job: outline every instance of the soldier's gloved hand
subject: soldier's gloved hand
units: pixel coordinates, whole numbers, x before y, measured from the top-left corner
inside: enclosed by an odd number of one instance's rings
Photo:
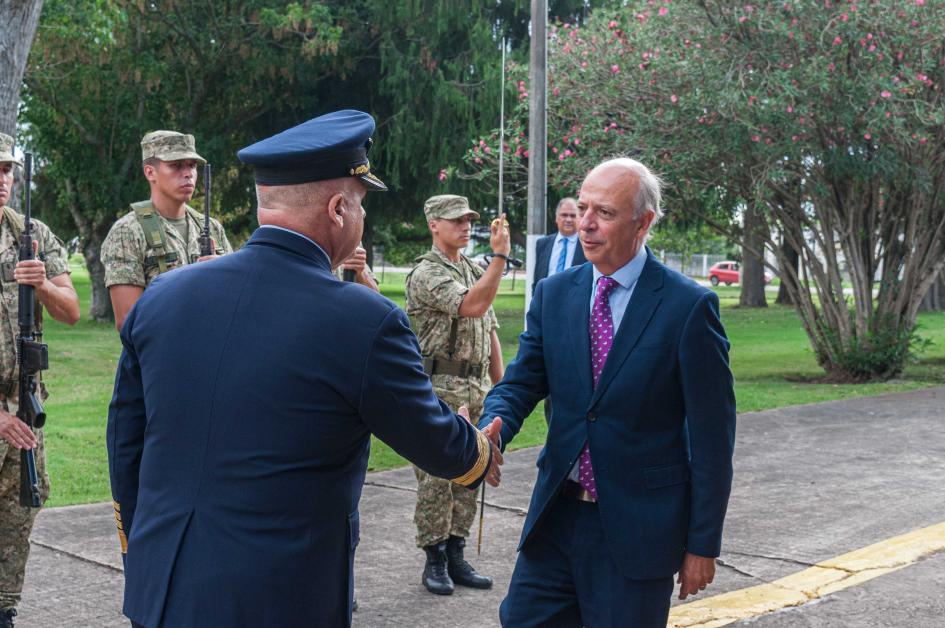
[[[44,262],[37,257],[38,245],[38,241],[33,240],[33,249],[34,259],[30,260],[23,260],[18,262],[14,269],[14,279],[18,284],[31,285],[38,289],[42,288],[47,278],[45,268]]]
[[[13,446],[19,449],[33,449],[37,444],[37,440],[35,435],[30,428],[17,417],[4,410],[0,410],[0,436]]]
[[[504,211],[499,217],[492,221],[490,229],[491,233],[490,240],[491,247],[494,253],[509,256],[511,251],[511,246],[509,226]]]
[[[488,484],[494,487],[499,486],[501,479],[501,472],[500,468],[504,461],[500,448],[500,436],[502,424],[502,419],[496,416],[491,423],[482,430],[482,431],[489,439],[492,450],[492,458],[485,479]]]

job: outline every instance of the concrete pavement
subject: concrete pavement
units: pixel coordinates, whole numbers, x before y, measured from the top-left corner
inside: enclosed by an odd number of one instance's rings
[[[945,387],[901,394],[809,405],[739,415],[736,472],[719,572],[707,595],[745,588],[795,573],[825,559],[945,520]],[[501,488],[487,490],[486,528],[482,556],[476,557],[474,536],[467,550],[474,565],[497,580],[494,590],[485,592],[462,589],[447,599],[428,594],[420,584],[423,554],[414,547],[412,522],[415,482],[410,468],[370,474],[361,501],[361,541],[356,560],[356,592],[360,609],[353,618],[356,626],[482,627],[498,625],[497,610],[511,575],[516,545],[536,471],[537,447],[508,454]],[[128,626],[120,614],[122,578],[110,503],[45,510],[39,515],[18,626]],[[741,622],[768,627],[819,626],[940,626],[945,615],[945,553],[935,553],[903,569],[805,604]]]

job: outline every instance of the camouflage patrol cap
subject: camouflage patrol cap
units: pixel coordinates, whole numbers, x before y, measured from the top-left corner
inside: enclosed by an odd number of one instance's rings
[[[195,160],[201,164],[205,164],[206,160],[197,153],[195,147],[195,140],[193,135],[164,130],[147,133],[141,140],[142,156],[142,162],[152,157],[165,161],[174,161],[190,159]]]
[[[12,162],[22,167],[23,165],[21,161],[14,156],[13,151],[14,141],[12,137],[6,134],[0,133],[0,163],[7,162]]]
[[[455,195],[438,195],[430,198],[425,202],[424,211],[427,220],[442,219],[454,219],[469,215],[474,219],[479,219],[479,214],[470,208],[467,197]]]

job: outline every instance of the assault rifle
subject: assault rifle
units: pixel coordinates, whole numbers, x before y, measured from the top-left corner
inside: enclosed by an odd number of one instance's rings
[[[36,330],[35,289],[33,285],[19,284],[18,289],[18,317],[19,333],[16,340],[17,361],[19,370],[18,381],[18,402],[17,417],[33,430],[43,427],[47,416],[38,395],[38,372],[48,369],[48,346],[37,340]],[[37,508],[41,507],[41,501],[34,449],[22,449],[21,454],[20,500],[21,506]],[[31,220],[31,199],[32,153],[25,153],[25,219],[19,245],[19,261],[34,259],[33,242],[33,230]]]
[[[211,165],[205,162],[204,169],[204,222],[201,234],[199,237],[200,255],[205,256],[214,255],[213,242],[210,233],[210,218],[211,196]]]

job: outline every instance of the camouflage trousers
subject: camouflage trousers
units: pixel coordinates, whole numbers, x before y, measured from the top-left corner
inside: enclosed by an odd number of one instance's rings
[[[30,550],[29,539],[35,518],[40,509],[23,507],[19,502],[20,478],[20,450],[8,444],[4,439],[0,438],[0,609],[15,607],[20,600],[24,579],[26,565]],[[34,451],[40,483],[40,493],[44,504],[49,494],[49,480],[45,469],[44,432],[40,428],[37,432],[38,445]],[[16,405],[0,402],[5,409],[12,405],[8,412],[16,413]]]
[[[451,535],[468,538],[477,510],[477,492],[458,484],[428,474],[414,466],[418,487],[414,520],[417,530],[416,542],[418,547],[425,547],[447,540]],[[474,424],[481,410],[481,405],[477,406],[470,404],[470,416]],[[455,411],[462,403],[452,403],[455,399],[442,397]]]

